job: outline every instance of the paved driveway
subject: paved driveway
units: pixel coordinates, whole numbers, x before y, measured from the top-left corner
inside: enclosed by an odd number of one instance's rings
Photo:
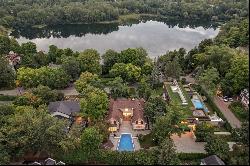
[[[216,96],[213,98],[214,102],[223,114],[227,120],[230,124],[232,128],[237,128],[241,127],[241,123],[235,116],[228,107],[229,105],[229,103],[226,103],[218,97]]]
[[[214,102],[220,110],[224,116],[231,126],[233,128],[237,128],[241,127],[241,123],[238,119],[231,111],[228,107],[230,103],[228,101],[227,103],[220,99],[219,97],[215,96],[213,99]],[[193,84],[195,83],[195,79],[193,78],[189,75],[185,77],[187,81],[193,83]]]
[[[181,137],[175,134],[171,136],[172,141],[173,140],[176,147],[176,151],[179,153],[206,153],[205,149],[205,142],[195,142],[195,138],[194,140],[192,132],[187,132],[183,134],[181,134]]]

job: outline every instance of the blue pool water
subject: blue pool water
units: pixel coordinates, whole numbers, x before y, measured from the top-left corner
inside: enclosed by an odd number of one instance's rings
[[[121,134],[121,137],[119,141],[118,148],[117,147],[118,151],[132,151],[134,150],[134,146],[132,140],[131,134]]]
[[[192,99],[192,101],[195,107],[195,109],[200,109],[204,110],[204,107],[200,100],[196,99]]]

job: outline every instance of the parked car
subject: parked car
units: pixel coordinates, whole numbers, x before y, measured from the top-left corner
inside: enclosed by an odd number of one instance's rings
[[[227,96],[224,96],[223,99],[224,102],[228,102],[229,101]]]
[[[228,98],[229,101],[232,102],[234,101],[233,98]]]

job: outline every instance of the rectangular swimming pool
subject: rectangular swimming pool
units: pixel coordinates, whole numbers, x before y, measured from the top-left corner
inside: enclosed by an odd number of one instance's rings
[[[118,145],[117,150],[120,151],[134,151],[134,145],[132,137],[132,135],[128,133],[123,133],[125,134],[121,134],[121,136],[118,142]]]

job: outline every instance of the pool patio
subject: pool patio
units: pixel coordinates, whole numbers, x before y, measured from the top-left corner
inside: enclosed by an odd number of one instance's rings
[[[113,146],[112,150],[116,150],[118,145],[118,142],[122,133],[131,133],[132,135],[132,137],[134,145],[135,150],[139,150],[141,149],[138,138],[138,135],[143,134],[141,135],[146,135],[150,133],[150,130],[145,130],[137,131],[132,129],[132,125],[131,125],[130,121],[123,121],[120,127],[120,130],[116,132],[110,134],[109,138],[112,143],[113,143],[114,147]],[[115,137],[114,135],[115,133]]]

